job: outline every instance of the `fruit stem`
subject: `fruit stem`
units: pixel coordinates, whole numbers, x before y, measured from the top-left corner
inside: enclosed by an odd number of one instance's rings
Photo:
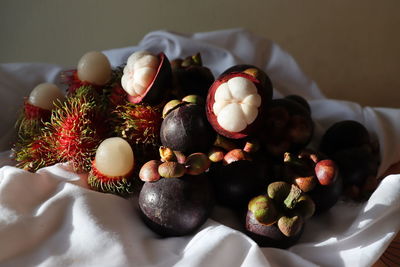
[[[288,195],[284,201],[284,205],[289,209],[293,209],[296,205],[300,199],[302,195],[302,190],[296,186],[292,184],[291,189]]]

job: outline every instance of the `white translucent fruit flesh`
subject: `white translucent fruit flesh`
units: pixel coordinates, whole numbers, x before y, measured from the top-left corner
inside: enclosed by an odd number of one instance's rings
[[[258,93],[256,87],[252,81],[243,77],[235,77],[230,79],[226,82],[221,84],[216,90],[214,98],[213,111],[217,118],[219,125],[224,129],[231,132],[239,132],[245,129],[250,124],[254,122],[257,117],[261,103],[261,97]]]
[[[134,166],[134,156],[133,151],[131,147],[128,142],[123,139],[119,137],[113,137],[104,140],[97,149],[95,157],[95,166],[100,173],[107,176],[112,177],[124,176],[130,173]]]
[[[153,55],[146,51],[139,51],[134,53],[128,58],[127,63],[123,71],[123,75],[121,79],[121,84],[123,88],[128,94],[132,96],[136,96],[144,94],[156,76],[158,67],[160,62],[158,57]]]
[[[111,78],[112,71],[110,63],[107,57],[103,53],[95,51],[91,51],[83,55],[79,61],[77,67],[77,73],[79,80],[88,82],[97,85],[105,85]]]
[[[60,89],[54,84],[50,83],[42,83],[38,85],[31,91],[31,92],[28,98],[28,102],[34,106],[47,110],[52,110],[54,106],[54,104],[57,99],[61,101],[63,100],[65,96],[64,95]]]

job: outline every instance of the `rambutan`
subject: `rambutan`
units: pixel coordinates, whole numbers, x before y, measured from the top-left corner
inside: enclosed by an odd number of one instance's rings
[[[35,106],[31,104],[25,100],[23,109],[15,125],[17,136],[17,142],[25,143],[31,141],[31,139],[40,134],[44,122],[49,120],[51,115],[51,111],[40,108]]]
[[[46,123],[44,131],[52,139],[51,143],[53,150],[57,151],[58,158],[60,162],[64,162],[68,161],[72,163],[74,170],[78,172],[88,172],[91,168],[91,162],[94,156],[97,147],[103,138],[102,133],[106,132],[101,127],[103,126],[98,121],[99,108],[96,104],[95,93],[90,86],[84,86],[77,89],[76,93],[73,97],[69,97],[64,103],[59,105],[57,109],[53,110],[50,122]]]
[[[160,131],[162,120],[162,105],[153,106],[142,103],[138,104],[127,103],[127,104],[119,106],[114,110],[113,115],[115,116],[114,121],[115,129],[114,131],[115,135],[119,136],[127,140],[131,145],[136,155],[138,155],[138,159],[143,163],[153,158],[158,155],[158,149],[161,144],[160,137]]]
[[[83,55],[80,59],[77,65],[77,69],[70,70],[62,72],[62,80],[68,87],[67,91],[68,95],[73,95],[77,89],[81,87],[90,85],[98,91],[101,91],[104,86],[109,83],[112,76],[112,71],[110,63],[107,57],[103,53],[95,51],[91,51]]]
[[[69,96],[73,96],[78,88],[82,87],[83,86],[90,86],[92,85],[88,82],[83,81],[79,80],[78,76],[77,75],[77,71],[76,69],[72,69],[70,70],[66,70],[61,73],[61,81],[67,88],[67,95]],[[100,89],[100,86],[96,86],[99,87]]]
[[[91,188],[99,192],[110,193],[122,196],[129,196],[133,191],[132,175],[135,164],[135,159],[133,151],[129,143],[121,137],[112,137],[104,140],[97,148],[95,158],[92,163],[92,168],[88,176],[88,183]]]
[[[15,159],[17,162],[16,167],[29,171],[34,172],[40,168],[52,165],[58,162],[57,152],[53,150],[50,142],[50,138],[45,135],[40,135],[27,142],[23,144],[19,143],[20,146],[14,150],[15,155]]]
[[[29,160],[30,155],[22,156],[33,148],[33,152],[34,154],[36,149],[31,145],[38,141],[34,139],[40,136],[45,122],[50,120],[51,114],[51,110],[55,107],[53,103],[64,100],[64,95],[60,89],[56,85],[49,83],[41,83],[32,90],[29,96],[25,99],[23,108],[19,117],[15,125],[17,138],[15,143],[12,148],[14,152],[23,161]]]

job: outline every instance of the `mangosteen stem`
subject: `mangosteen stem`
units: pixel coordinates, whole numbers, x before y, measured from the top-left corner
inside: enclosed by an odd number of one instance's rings
[[[289,209],[293,209],[296,205],[300,199],[302,195],[302,190],[296,186],[292,184],[291,189],[288,195],[284,201],[284,205]]]
[[[196,54],[192,56],[192,58],[193,62],[197,65],[202,66],[202,61],[200,53],[196,53]]]
[[[304,164],[301,160],[295,157],[289,152],[285,152],[284,155],[284,161],[285,163],[289,163],[297,166],[303,166]]]

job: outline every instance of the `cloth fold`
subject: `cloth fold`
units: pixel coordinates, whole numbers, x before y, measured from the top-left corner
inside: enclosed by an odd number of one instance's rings
[[[34,174],[15,168],[8,152],[13,140],[13,126],[24,98],[39,82],[59,82],[59,74],[65,67],[51,64],[25,63],[23,64],[0,64],[0,101],[2,108],[0,121],[0,161],[0,266],[7,266],[319,266],[369,266],[376,261],[400,229],[399,213],[400,209],[400,175],[388,175],[366,203],[347,202],[341,201],[326,213],[312,218],[306,225],[304,233],[298,243],[289,249],[260,248],[248,237],[233,227],[231,213],[217,209],[218,215],[210,219],[193,235],[170,238],[160,238],[148,229],[141,221],[138,215],[136,198],[126,199],[89,190],[85,186],[86,177],[72,172],[68,164],[59,164],[41,169]],[[253,64],[265,70],[273,81],[275,98],[290,94],[299,94],[309,101],[316,126],[316,132],[311,146],[316,146],[325,130],[335,122],[345,119],[353,119],[363,123],[379,143],[382,162],[379,171],[380,176],[390,166],[400,160],[400,128],[398,124],[400,113],[398,109],[363,107],[356,103],[329,99],[323,95],[314,81],[306,76],[292,57],[274,42],[241,29],[230,29],[221,31],[187,34],[159,31],[148,33],[137,46],[128,47],[104,51],[113,66],[119,66],[125,63],[130,54],[139,50],[148,50],[155,53],[164,52],[169,59],[188,56],[200,51],[204,64],[217,76],[230,66],[237,64]]]

